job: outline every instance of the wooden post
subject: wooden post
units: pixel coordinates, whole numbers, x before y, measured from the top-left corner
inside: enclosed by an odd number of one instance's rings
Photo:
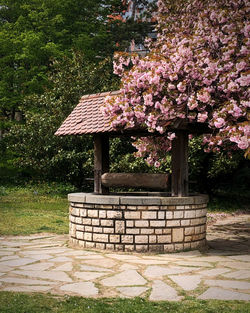
[[[109,192],[109,188],[102,186],[101,181],[101,177],[103,173],[108,172],[109,172],[109,136],[105,134],[95,134],[94,137],[94,193],[101,194],[108,194]]]
[[[188,196],[188,132],[184,131],[176,131],[176,137],[172,143],[172,150],[171,165],[172,173],[171,186],[172,196],[176,196],[180,197],[184,196]]]

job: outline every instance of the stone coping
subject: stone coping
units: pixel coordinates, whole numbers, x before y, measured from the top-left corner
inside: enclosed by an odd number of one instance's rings
[[[187,197],[173,197],[167,196],[167,193],[128,193],[124,194],[120,193],[118,194],[104,195],[100,195],[92,193],[72,193],[68,194],[68,198],[69,202],[80,203],[99,204],[122,205],[182,205],[203,204],[208,202],[208,196],[203,194],[191,195]]]

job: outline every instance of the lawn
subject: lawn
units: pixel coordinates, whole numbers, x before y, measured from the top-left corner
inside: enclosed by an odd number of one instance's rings
[[[30,295],[19,293],[0,292],[0,313],[42,313],[46,312],[65,313],[124,313],[216,313],[248,313],[250,309],[250,303],[246,303],[238,301],[201,301],[192,299],[179,302],[168,302],[164,301],[160,302],[151,302],[147,300],[139,298],[129,299],[92,299],[77,297],[71,297],[67,296],[63,297],[54,297],[50,295],[35,294]]]
[[[62,196],[62,195],[53,190],[53,185],[46,192],[44,187],[37,186],[32,188],[30,186],[23,188],[0,188],[0,213],[1,217],[0,222],[0,235],[13,235],[28,234],[46,232],[50,232],[60,234],[68,232],[68,208],[67,195]]]

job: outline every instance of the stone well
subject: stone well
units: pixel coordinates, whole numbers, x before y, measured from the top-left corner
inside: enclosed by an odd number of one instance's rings
[[[195,195],[187,197],[168,197],[163,193],[148,193],[105,195],[99,195],[88,193],[73,193],[68,195],[68,199],[70,203],[70,243],[86,248],[107,249],[120,251],[155,252],[171,252],[203,248],[206,244],[206,218],[208,197],[205,195]]]

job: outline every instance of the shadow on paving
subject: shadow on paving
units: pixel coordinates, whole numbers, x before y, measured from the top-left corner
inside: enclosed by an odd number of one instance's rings
[[[232,220],[225,224],[221,221],[209,227],[207,231],[207,244],[210,249],[214,249],[220,251],[224,251],[229,253],[231,252],[239,254],[250,254],[250,219],[243,221],[238,221],[234,222],[232,217]]]

